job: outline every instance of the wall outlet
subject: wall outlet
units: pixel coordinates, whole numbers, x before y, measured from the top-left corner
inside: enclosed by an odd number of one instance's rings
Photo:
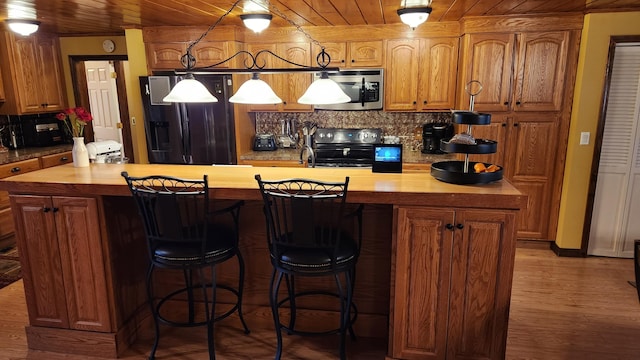
[[[588,145],[590,141],[590,132],[581,132],[580,137],[580,145]]]

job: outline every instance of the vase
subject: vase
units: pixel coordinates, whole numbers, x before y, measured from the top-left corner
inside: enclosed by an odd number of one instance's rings
[[[73,163],[74,167],[89,167],[89,158],[87,149],[84,143],[84,137],[73,137],[73,146],[72,151]]]

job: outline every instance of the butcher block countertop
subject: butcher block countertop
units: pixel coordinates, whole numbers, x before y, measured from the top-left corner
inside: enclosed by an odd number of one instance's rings
[[[231,166],[215,166],[140,164],[93,164],[85,168],[76,168],[71,164],[64,165],[13,176],[0,180],[0,189],[16,194],[78,195],[120,195],[124,196],[131,195],[120,172],[127,171],[131,176],[166,175],[184,178],[199,179],[207,173],[214,198],[229,199],[261,200],[254,175],[260,174],[263,179],[308,178],[325,181],[343,181],[346,175],[350,177],[348,202],[404,205],[474,207],[484,208],[519,209],[525,207],[527,198],[506,180],[480,185],[459,185],[444,183],[433,178],[427,170],[409,170],[399,174],[391,173],[372,173],[371,169],[341,168],[298,168]]]

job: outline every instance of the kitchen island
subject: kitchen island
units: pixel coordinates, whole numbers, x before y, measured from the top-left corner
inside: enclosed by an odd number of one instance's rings
[[[10,177],[0,181],[0,190],[9,191],[24,275],[25,296],[29,314],[29,324],[26,329],[29,348],[42,350],[116,358],[150,326],[144,286],[147,257],[143,228],[128,189],[120,173],[126,171],[133,176],[160,174],[197,179],[209,175],[212,199],[221,201],[246,200],[241,215],[240,243],[246,264],[244,313],[250,327],[267,328],[273,327],[267,296],[271,267],[266,246],[261,198],[253,175],[260,174],[265,180],[297,177],[336,182],[350,176],[348,203],[365,204],[363,249],[358,265],[354,300],[360,312],[354,329],[359,336],[384,338],[388,343],[387,359],[475,358],[504,359],[515,246],[515,221],[517,212],[526,205],[526,197],[506,181],[476,186],[458,186],[437,181],[426,171],[407,171],[401,174],[373,174],[370,169],[295,168],[117,164],[93,164],[85,169],[64,165]],[[319,301],[307,303],[308,313],[300,311],[298,323],[302,326],[330,327],[337,322],[338,308]],[[238,273],[233,264],[224,264],[219,271],[219,282],[233,284]],[[162,291],[179,279],[168,273],[154,284]],[[331,286],[318,280],[313,286]],[[223,305],[232,301],[220,295]]]

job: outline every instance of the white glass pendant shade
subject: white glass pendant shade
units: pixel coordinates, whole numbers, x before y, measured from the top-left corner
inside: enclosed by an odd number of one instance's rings
[[[302,96],[298,100],[299,104],[318,105],[337,104],[350,102],[351,98],[347,95],[344,92],[334,80],[328,78],[327,72],[322,72],[321,77],[313,82]]]
[[[232,103],[247,104],[275,104],[282,103],[282,99],[278,97],[268,84],[259,78],[259,73],[253,73],[253,77],[242,84],[238,90],[228,101]]]
[[[166,102],[202,103],[218,102],[217,98],[211,94],[203,84],[194,78],[193,74],[189,73],[185,78],[177,83],[167,96],[164,97],[163,101]]]
[[[432,7],[418,7],[414,8],[405,8],[397,10],[398,15],[399,15],[402,22],[408,25],[413,29],[414,29],[419,25],[427,21],[428,17],[432,10]]]
[[[9,28],[13,31],[21,35],[26,36],[30,35],[38,30],[40,22],[35,20],[6,19],[6,22]]]
[[[242,14],[240,16],[245,26],[256,33],[259,33],[267,28],[270,24],[271,18],[272,20],[272,15],[268,14]]]

